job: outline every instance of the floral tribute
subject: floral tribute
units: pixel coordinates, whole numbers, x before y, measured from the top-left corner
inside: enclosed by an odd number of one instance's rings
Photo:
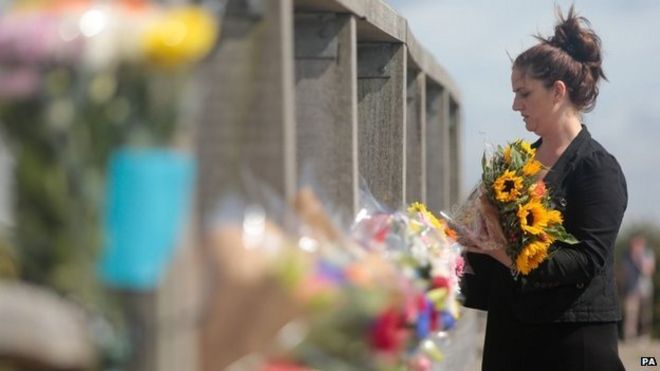
[[[528,142],[517,140],[503,147],[499,146],[493,155],[489,158],[484,154],[482,161],[482,193],[495,208],[504,237],[502,241],[507,254],[514,262],[516,271],[526,276],[548,258],[551,244],[557,241],[573,244],[578,242],[571,234],[567,233],[563,226],[563,217],[560,211],[553,208],[549,191],[542,179],[537,178],[543,168],[542,164],[534,158],[535,150]]]
[[[422,204],[416,203],[404,210],[392,211],[363,209],[358,214],[350,231],[331,230],[328,217],[312,196],[299,199],[296,210],[302,221],[302,235],[283,238],[291,242],[279,247],[240,249],[220,246],[227,243],[227,238],[219,240],[218,250],[232,255],[231,264],[224,271],[236,270],[245,259],[245,275],[253,276],[261,260],[268,260],[262,279],[284,289],[278,298],[287,298],[291,305],[277,306],[298,308],[281,316],[280,330],[274,339],[275,345],[261,349],[245,346],[252,354],[236,359],[237,354],[227,355],[236,367],[245,367],[257,357],[261,360],[250,369],[272,370],[352,369],[390,371],[405,369],[426,371],[444,360],[449,344],[462,341],[452,337],[452,329],[456,326],[460,313],[457,299],[463,264],[459,246],[444,221],[438,219]],[[272,307],[267,312],[255,311],[249,321],[256,323],[258,315],[273,321],[278,315]],[[252,295],[245,292],[243,283],[233,296]],[[266,333],[255,328],[253,336],[266,338]],[[257,240],[270,243],[278,239],[269,236]],[[243,260],[235,254],[254,254]],[[236,342],[227,329],[227,339]],[[233,305],[225,300],[222,305]],[[231,322],[241,323],[240,318]]]

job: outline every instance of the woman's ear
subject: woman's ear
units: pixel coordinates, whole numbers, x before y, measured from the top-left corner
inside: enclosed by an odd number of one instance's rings
[[[555,103],[557,103],[564,99],[564,98],[567,94],[567,89],[566,85],[563,81],[559,80],[558,80],[553,83],[553,99]]]

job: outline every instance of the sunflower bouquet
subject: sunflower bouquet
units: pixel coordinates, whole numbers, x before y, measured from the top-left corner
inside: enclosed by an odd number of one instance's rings
[[[515,270],[524,276],[539,266],[549,255],[549,247],[555,240],[571,244],[577,243],[576,239],[564,229],[562,213],[552,208],[550,194],[544,182],[537,178],[544,165],[534,159],[535,151],[527,141],[517,140],[503,147],[499,146],[493,155],[488,158],[485,153],[482,159],[482,180],[481,195],[482,214],[489,232],[493,230],[488,224],[498,219],[502,236],[499,240],[504,243],[505,251],[513,261]]]
[[[478,245],[485,250],[503,248],[514,264],[512,268],[515,273],[527,275],[549,257],[551,243],[558,241],[570,244],[578,243],[576,239],[563,228],[563,216],[559,210],[553,209],[549,191],[542,179],[538,179],[543,166],[539,161],[534,159],[535,151],[527,141],[517,140],[504,146],[498,146],[492,154],[484,153],[482,160],[482,180],[465,202],[454,210],[452,219],[446,213],[442,214],[459,233],[461,242],[478,239]]]

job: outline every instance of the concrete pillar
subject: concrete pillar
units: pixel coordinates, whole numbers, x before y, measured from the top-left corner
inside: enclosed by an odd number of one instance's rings
[[[251,201],[265,201],[250,198],[249,188],[259,187],[262,182],[277,194],[289,198],[293,195],[296,182],[295,159],[295,137],[293,27],[293,0],[229,0],[223,20],[221,40],[218,48],[203,68],[203,79],[207,90],[201,94],[204,100],[198,133],[198,199],[199,233],[205,225],[208,216],[215,208],[220,197],[234,191],[241,193]],[[225,348],[229,347],[231,339],[223,338],[225,327],[223,305],[227,300],[225,288],[232,285],[218,276],[209,276],[212,284],[206,287],[204,315],[200,328],[199,342],[200,370],[211,371],[224,369],[229,361]],[[232,256],[215,251],[208,251],[206,265],[214,264],[211,259],[220,256]],[[231,261],[215,261],[215,269],[222,270]],[[249,172],[252,179],[241,180],[244,171]],[[228,245],[223,247],[228,249],[236,246]]]
[[[403,206],[406,192],[405,188],[406,118],[406,105],[405,101],[406,87],[406,48],[404,44],[392,43],[358,43],[358,131],[359,175],[366,180],[366,184],[376,199],[389,208],[398,208]]]
[[[462,179],[461,164],[462,159],[461,150],[462,137],[461,130],[461,113],[460,106],[451,97],[449,100],[449,130],[450,163],[450,202],[453,204],[460,202],[462,197],[461,192],[461,177]]]
[[[198,130],[199,182],[199,192],[198,203],[203,217],[214,209],[219,197],[229,191],[243,191],[245,186],[255,186],[240,179],[245,171],[262,181],[278,193],[290,197],[293,193],[295,185],[295,137],[294,114],[293,59],[293,10],[291,0],[250,1],[246,0],[230,0],[223,21],[221,39],[218,50],[210,57],[202,72],[204,84],[207,89],[202,95],[204,108]]]
[[[451,159],[450,155],[449,124],[449,95],[447,91],[441,87],[435,84],[427,83],[427,91],[426,110],[427,114],[426,145],[427,201],[429,208],[435,212],[446,209],[450,207],[450,167]]]
[[[406,129],[406,196],[405,203],[408,204],[412,202],[426,202],[426,141],[424,140],[426,136],[426,75],[420,71],[408,69],[406,109],[407,114]]]
[[[323,194],[333,205],[352,216],[357,210],[358,183],[357,178],[357,68],[356,23],[354,16],[325,13],[303,13],[295,15],[295,49],[296,127],[297,140],[296,157],[299,174],[304,182],[311,171],[314,181],[320,186]]]

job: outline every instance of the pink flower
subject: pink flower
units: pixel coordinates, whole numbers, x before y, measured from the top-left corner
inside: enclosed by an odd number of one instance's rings
[[[421,355],[418,355],[411,359],[409,363],[409,369],[415,371],[430,371],[432,368],[432,364],[430,360],[426,357]]]
[[[455,273],[457,277],[462,277],[463,275],[464,270],[465,266],[465,261],[463,257],[462,256],[458,256],[455,262]]]

